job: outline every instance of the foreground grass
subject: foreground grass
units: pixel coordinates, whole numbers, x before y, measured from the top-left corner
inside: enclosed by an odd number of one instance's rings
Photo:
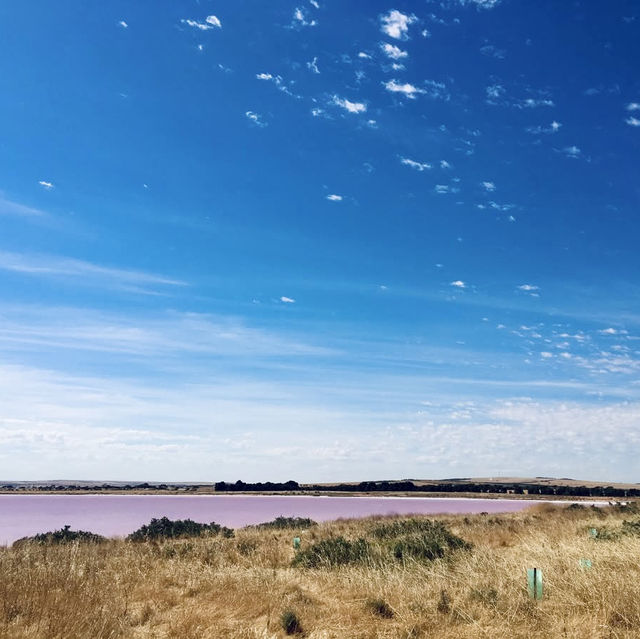
[[[427,518],[373,518],[327,523],[302,529],[250,528],[237,531],[233,539],[220,535],[161,541],[51,544],[26,543],[0,550],[0,639],[29,638],[92,639],[203,638],[266,639],[290,635],[314,638],[404,638],[435,637],[447,639],[471,637],[510,638],[636,638],[640,636],[640,534],[623,520],[638,520],[640,515],[611,508],[601,511],[541,506],[519,514],[495,516],[454,516],[430,518],[446,526],[422,524]],[[315,562],[296,561],[291,537],[301,536],[301,552],[313,557],[340,537],[338,559]],[[525,570],[531,566],[544,570],[545,599],[535,602],[527,597]],[[443,541],[443,551],[413,552],[422,532],[433,529]],[[580,567],[580,559],[591,559],[592,569]],[[587,531],[593,527],[601,532],[594,540]],[[344,554],[344,548],[358,548],[353,556]]]

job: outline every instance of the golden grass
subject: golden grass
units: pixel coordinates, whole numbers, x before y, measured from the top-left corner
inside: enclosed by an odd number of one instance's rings
[[[307,570],[291,567],[293,531],[244,529],[231,539],[213,538],[132,544],[123,541],[55,546],[30,544],[0,550],[0,639],[34,638],[59,639],[156,638],[197,639],[209,638],[264,639],[285,636],[279,620],[286,609],[295,612],[308,639],[351,638],[355,639],[435,637],[445,639],[476,638],[611,639],[640,637],[640,536],[625,535],[609,540],[589,538],[588,527],[618,529],[625,518],[638,518],[609,508],[599,515],[590,509],[571,511],[564,508],[537,507],[516,515],[437,517],[474,548],[456,553],[453,559],[426,562],[387,560],[330,569]],[[330,522],[302,533],[303,549],[315,540],[341,535],[350,540],[365,536],[381,518]],[[531,601],[527,595],[525,572],[529,566],[543,569],[546,595],[542,601]],[[383,602],[393,611],[390,617],[377,612]],[[592,569],[580,568],[580,558],[592,559]]]

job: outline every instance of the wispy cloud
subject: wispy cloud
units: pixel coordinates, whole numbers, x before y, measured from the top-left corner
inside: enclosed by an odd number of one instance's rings
[[[383,83],[387,91],[394,93],[400,93],[411,99],[415,98],[416,94],[423,94],[427,92],[423,89],[419,88],[409,83],[400,83],[394,79]]]
[[[327,200],[335,202],[339,202],[343,200],[343,196],[336,194],[330,194],[326,196]]]
[[[349,112],[354,114],[363,113],[367,111],[367,106],[365,103],[357,102],[353,102],[347,99],[341,98],[336,95],[334,95],[332,100],[333,104],[337,105]]]
[[[48,217],[48,214],[38,209],[5,199],[0,194],[0,215],[11,215],[13,216],[39,218]]]
[[[125,29],[128,28],[128,25],[126,21],[122,20],[121,19],[118,23],[118,25]]]
[[[412,168],[421,172],[432,168],[432,164],[420,162],[404,157],[400,158],[401,163]]]
[[[562,151],[566,156],[573,159],[577,159],[582,157],[582,153],[581,149],[574,145],[567,147],[563,148]]]
[[[640,125],[640,119],[631,116],[624,120],[629,125],[635,127],[639,127]]]
[[[210,30],[216,28],[222,28],[221,22],[217,16],[213,15],[208,15],[203,23],[196,20],[190,19],[182,19],[181,21],[182,23],[197,29],[204,31]]]
[[[317,24],[316,20],[312,19],[311,20],[307,19],[306,12],[302,8],[298,7],[294,11],[293,21],[292,25],[302,27],[311,26],[316,26]]]
[[[385,55],[391,59],[396,60],[402,59],[408,57],[408,52],[402,50],[398,47],[394,45],[387,43],[381,43],[380,47]]]
[[[554,120],[547,126],[539,125],[527,127],[526,130],[528,133],[537,134],[548,134],[557,133],[563,125],[561,123]]]
[[[456,288],[463,289],[467,287],[465,282],[460,280],[457,280],[450,282],[450,285]]]
[[[320,74],[320,71],[317,65],[317,62],[318,58],[314,57],[312,61],[306,63],[308,69],[310,70],[315,74]]]
[[[536,292],[540,290],[539,287],[540,286],[528,284],[523,284],[518,286],[517,285],[517,289],[524,292]]]
[[[37,183],[41,186],[46,190],[50,190],[54,188],[54,184],[49,181],[41,180]]]
[[[630,102],[632,103],[627,104],[625,108],[629,111],[635,111],[640,110],[640,103],[634,102]]]
[[[284,303],[291,304],[295,303],[296,300],[292,298],[285,296],[281,296],[280,299],[280,301]]]
[[[489,192],[492,192],[496,190],[496,187],[494,183],[489,181],[484,181],[481,183],[484,189]]]
[[[387,35],[395,39],[408,39],[408,29],[410,25],[417,21],[417,16],[404,14],[399,11],[394,9],[395,10],[390,10],[388,14],[380,16],[381,30]]]
[[[85,261],[71,258],[36,254],[31,255],[0,251],[0,270],[32,276],[48,277],[69,279],[82,286],[94,286],[98,284],[105,287],[126,290],[137,290],[145,292],[141,287],[150,286],[186,286],[186,282],[147,272],[108,267]]]
[[[244,114],[255,126],[260,127],[266,127],[267,123],[263,121],[261,115],[252,111],[248,111]]]

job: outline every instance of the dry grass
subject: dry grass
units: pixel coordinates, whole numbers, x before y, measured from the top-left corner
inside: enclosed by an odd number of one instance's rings
[[[474,548],[457,551],[451,557],[428,562],[385,558],[371,533],[381,518],[331,522],[302,533],[303,549],[315,541],[340,536],[352,541],[363,536],[373,544],[372,561],[335,568],[307,569],[293,567],[292,531],[246,529],[238,531],[234,539],[210,538],[139,543],[74,544],[53,546],[31,544],[0,550],[0,639],[28,638],[93,639],[206,638],[263,639],[286,636],[282,624],[283,611],[292,611],[300,621],[304,637],[353,639],[438,637],[444,639],[475,637],[502,638],[640,638],[640,536],[622,535],[607,539],[591,539],[588,527],[616,531],[624,519],[639,518],[612,508],[599,515],[591,510],[544,507],[513,515],[437,517]],[[536,566],[544,571],[545,599],[537,602],[527,598],[525,568]],[[592,559],[592,569],[580,568],[580,558]]]

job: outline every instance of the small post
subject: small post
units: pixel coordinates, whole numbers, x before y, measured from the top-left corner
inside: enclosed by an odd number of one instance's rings
[[[298,549],[300,548],[301,541],[300,537],[294,537],[293,540],[293,548],[297,550]]]
[[[579,562],[581,568],[585,570],[591,569],[592,567],[592,561],[589,559],[580,559]]]
[[[595,528],[590,528],[589,530],[589,534],[591,538],[595,538],[594,539],[598,537],[598,530]]]
[[[529,596],[533,599],[540,600],[543,598],[543,587],[542,570],[538,568],[527,569],[527,579]]]

